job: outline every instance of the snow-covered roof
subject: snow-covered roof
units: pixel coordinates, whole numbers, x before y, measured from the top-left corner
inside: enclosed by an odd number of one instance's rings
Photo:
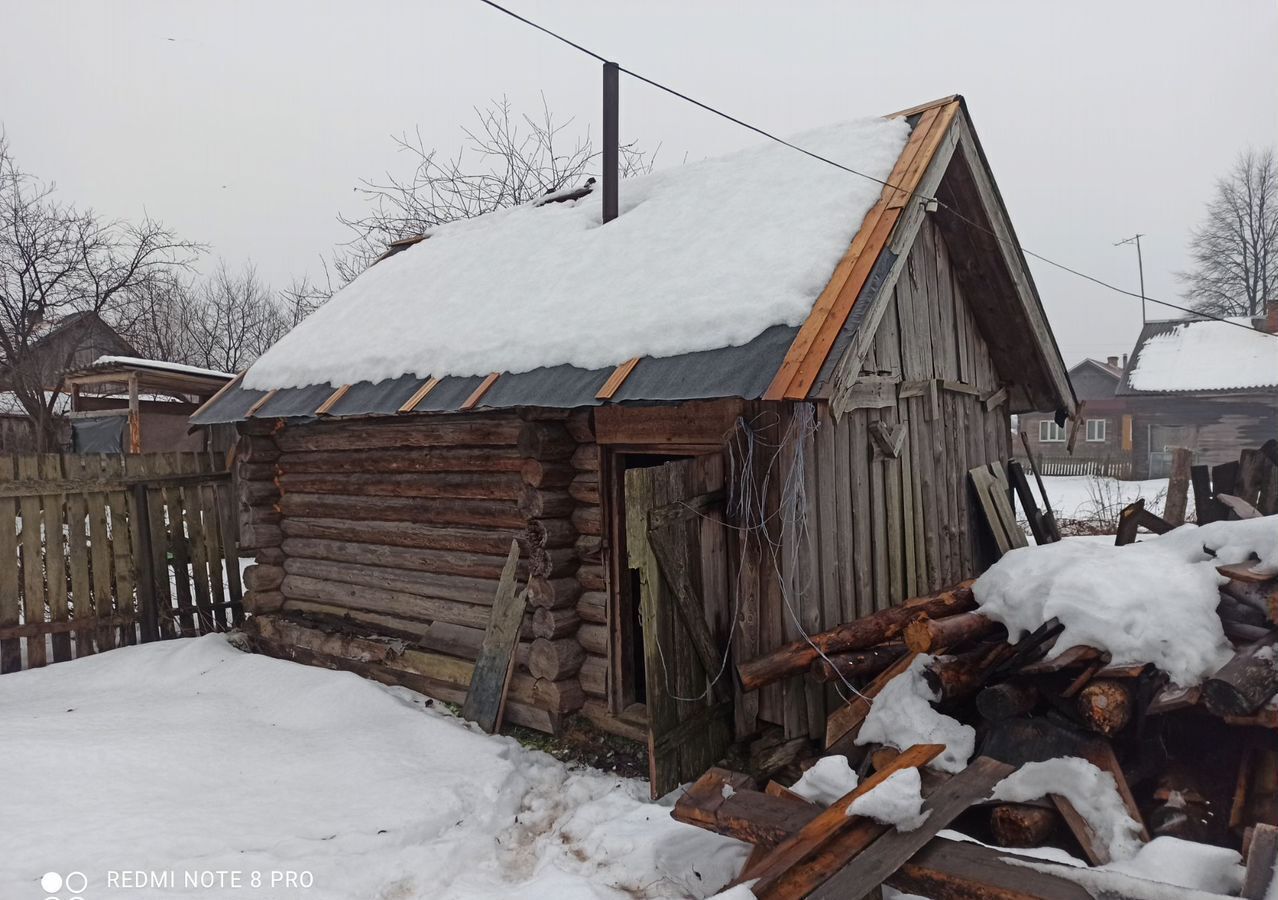
[[[258,389],[376,381],[402,376],[475,376],[497,371],[516,373],[565,364],[591,370],[637,357],[660,357],[745,344],[772,326],[802,324],[883,186],[857,177],[772,142],[735,153],[659,171],[621,183],[619,218],[602,225],[600,191],[562,203],[529,204],[436,228],[429,237],[369,268],[268,351],[248,371],[243,386]],[[911,131],[905,118],[873,118],[823,128],[798,136],[797,143],[878,179],[887,179]]]
[[[91,368],[143,368],[157,371],[224,379],[228,380],[234,377],[234,373],[228,373],[216,370],[150,359],[122,356],[105,355],[99,357],[91,364]]]
[[[1252,392],[1278,389],[1278,336],[1254,329],[1246,317],[1222,321],[1203,319],[1174,320],[1146,323],[1136,344],[1119,394],[1201,392]]]
[[[11,391],[0,391],[0,416],[28,416],[27,411],[18,398],[17,394]],[[58,393],[54,400],[53,409],[54,415],[61,415],[67,413],[70,408],[70,397],[64,393]],[[45,394],[46,401],[55,393],[47,390]]]

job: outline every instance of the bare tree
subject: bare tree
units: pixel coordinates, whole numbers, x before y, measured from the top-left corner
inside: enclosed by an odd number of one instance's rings
[[[1187,286],[1186,295],[1196,309],[1213,315],[1254,316],[1262,314],[1268,301],[1278,301],[1278,168],[1272,148],[1261,151],[1250,150],[1239,155],[1231,171],[1217,182],[1214,197],[1208,204],[1206,221],[1192,233],[1190,248],[1195,267],[1179,276]]]
[[[287,332],[293,323],[268,286],[258,276],[252,264],[246,264],[236,273],[222,260],[211,276],[200,284],[192,296],[185,319],[190,342],[186,363],[227,372],[236,372],[246,367]]]
[[[161,223],[148,218],[137,224],[99,218],[92,210],[81,210],[56,198],[54,185],[41,182],[21,170],[11,155],[4,137],[0,134],[0,376],[34,421],[37,449],[48,449],[56,443],[56,422],[53,414],[58,384],[49,384],[50,376],[70,364],[75,342],[67,342],[66,359],[48,360],[49,342],[39,343],[51,326],[80,312],[109,317],[126,305],[132,292],[189,266],[201,247],[179,239]]]
[[[536,117],[515,113],[506,97],[475,110],[477,125],[462,129],[463,146],[450,157],[426,145],[419,128],[411,138],[407,133],[394,139],[400,151],[414,158],[414,170],[404,179],[388,173],[381,180],[363,180],[356,189],[369,208],[363,216],[338,218],[353,234],[344,251],[333,260],[339,286],[349,281],[385,251],[392,241],[425,233],[440,224],[480,215],[533,200],[548,193],[581,186],[591,174],[599,155],[593,148],[589,132],[572,131],[573,119],[557,122],[543,96],[541,113]],[[656,157],[632,142],[620,147],[622,177],[649,172]]]

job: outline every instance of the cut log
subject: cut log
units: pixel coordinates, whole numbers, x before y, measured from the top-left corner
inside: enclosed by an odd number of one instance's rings
[[[976,699],[976,705],[979,712],[987,721],[999,721],[1025,715],[1032,711],[1038,703],[1039,695],[1036,687],[1031,681],[1009,681],[986,687],[979,692]]]
[[[1024,848],[1041,846],[1052,836],[1060,817],[1053,808],[1017,803],[1004,803],[992,807],[990,821],[991,830],[999,846]]]
[[[517,507],[521,514],[530,519],[551,518],[568,518],[578,507],[578,503],[565,491],[542,490],[524,485],[517,501]]]
[[[545,422],[529,422],[524,424],[516,443],[519,452],[525,457],[547,461],[566,461],[573,457],[578,445],[562,424]]]
[[[580,595],[576,605],[576,610],[582,621],[602,625],[607,625],[607,595],[602,592],[585,592]]]
[[[1253,713],[1266,703],[1278,690],[1278,667],[1275,663],[1275,647],[1278,643],[1278,633],[1272,633],[1266,637],[1247,646],[1235,654],[1234,658],[1203,684],[1203,701],[1208,710],[1217,715],[1245,716]]]
[[[531,577],[528,584],[528,601],[531,606],[558,610],[575,607],[582,591],[580,584],[576,577],[547,578],[543,577]]]
[[[245,612],[257,616],[265,615],[279,611],[283,607],[285,600],[284,596],[280,590],[270,590],[264,591],[246,590],[242,598],[242,604]]]
[[[580,535],[602,536],[602,516],[600,507],[594,506],[578,506],[572,511],[571,518],[572,524]]]
[[[884,670],[906,652],[905,643],[897,641],[864,650],[832,655],[827,658],[819,658],[813,663],[810,672],[818,681],[827,682],[841,681],[840,677],[855,680],[871,677]]]
[[[594,442],[595,436],[593,421],[593,412],[589,409],[574,410],[565,421],[564,425],[570,435],[580,444],[590,444]]]
[[[582,664],[578,674],[583,690],[590,696],[607,697],[607,660],[602,657],[587,655]]]
[[[523,483],[531,487],[546,490],[560,489],[567,488],[578,474],[570,464],[533,459],[529,459],[522,464],[521,475]]]
[[[581,620],[576,611],[572,609],[554,610],[542,607],[534,610],[532,622],[533,634],[537,637],[551,640],[570,636],[577,632],[581,624]]]
[[[904,639],[906,646],[912,653],[939,653],[966,642],[986,636],[999,629],[1006,631],[1000,624],[975,611],[939,618],[919,618],[909,623],[904,630]]]
[[[573,499],[584,505],[600,505],[600,490],[598,473],[590,472],[583,472],[578,474],[570,484],[568,490]]]
[[[539,639],[534,641],[530,650],[528,666],[530,673],[535,677],[555,681],[565,678],[578,672],[586,656],[585,652],[575,638],[568,637],[555,640]]]
[[[576,577],[582,588],[587,591],[596,592],[607,590],[607,583],[605,571],[602,565],[596,564],[583,564],[577,570]]]
[[[937,618],[967,611],[975,605],[969,581],[947,591],[909,601],[901,606],[889,608],[813,636],[811,641],[797,641],[737,666],[743,690],[754,690],[808,669],[821,653],[828,655],[869,648],[898,637],[907,624],[922,615]]]
[[[599,460],[599,448],[593,444],[582,444],[576,448],[571,457],[571,466],[580,471],[598,471],[600,467]]]
[[[550,681],[541,677],[535,681],[532,688],[532,695],[538,705],[545,709],[567,715],[581,710],[585,701],[585,695],[577,678],[568,678],[558,681]]]
[[[580,627],[576,634],[576,639],[587,652],[594,655],[604,657],[608,656],[609,630],[605,625],[591,624],[585,624]]]
[[[1121,680],[1096,678],[1082,688],[1077,697],[1076,706],[1080,718],[1087,727],[1102,734],[1112,737],[1130,722],[1134,707],[1133,686]]]
[[[943,701],[952,701],[968,697],[980,690],[990,666],[999,659],[998,647],[986,647],[973,650],[959,655],[935,658],[925,671],[925,677]]]
[[[272,591],[279,588],[284,578],[284,570],[281,566],[259,565],[253,565],[246,568],[243,573],[243,584],[246,589],[257,592]]]

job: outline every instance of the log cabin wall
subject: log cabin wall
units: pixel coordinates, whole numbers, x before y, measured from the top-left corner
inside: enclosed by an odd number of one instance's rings
[[[1194,451],[1194,463],[1216,465],[1237,460],[1242,449],[1256,448],[1278,433],[1278,395],[1228,395],[1133,396],[1128,401],[1133,413],[1133,477],[1137,479],[1166,477],[1169,464],[1165,450],[1170,447],[1184,447]]]
[[[781,580],[796,603],[802,630],[812,634],[977,574],[984,565],[981,526],[969,501],[967,470],[982,464],[1010,458],[1009,410],[991,357],[955,275],[944,238],[925,220],[861,370],[867,386],[859,406],[836,420],[825,403],[815,405],[815,430],[800,447],[806,510],[806,533],[792,526],[783,543]],[[788,737],[823,735],[826,715],[838,698],[834,688],[797,678],[760,693],[760,717],[785,727]],[[802,636],[798,626],[782,606],[763,619],[781,624],[781,634],[765,629],[763,652]],[[891,453],[899,428],[904,428],[897,456]],[[782,501],[782,521],[795,520]]]
[[[573,466],[578,445],[563,411],[515,410],[388,420],[371,419],[300,424],[251,422],[243,427],[237,463],[243,483],[241,516],[258,564],[249,570],[249,633],[258,648],[275,655],[352,670],[457,703],[464,699],[510,540],[521,543],[520,582],[528,585],[528,605],[506,708],[506,720],[547,731],[557,730],[563,715],[579,710],[584,701],[579,671],[587,656],[578,640],[580,583],[577,525],[593,527],[573,494],[590,498],[588,460]],[[589,561],[580,577],[595,586]]]

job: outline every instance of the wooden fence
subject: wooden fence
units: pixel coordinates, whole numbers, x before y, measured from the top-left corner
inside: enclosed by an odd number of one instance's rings
[[[235,510],[229,473],[210,457],[196,452],[136,455],[56,455],[0,456],[0,674],[44,665],[144,641],[224,630],[243,621]]]
[[[1051,457],[1043,457],[1036,460],[1040,474],[1047,476],[1100,476],[1124,480],[1132,477],[1132,463],[1130,459]],[[1028,469],[1030,464],[1021,458],[1020,463]]]

